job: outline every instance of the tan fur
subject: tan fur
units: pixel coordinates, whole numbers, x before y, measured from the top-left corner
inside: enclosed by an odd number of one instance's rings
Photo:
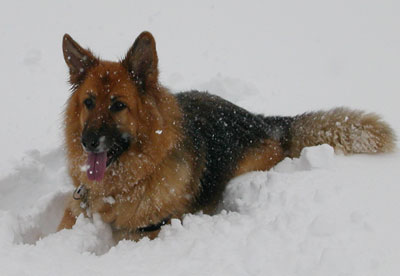
[[[112,222],[115,229],[135,229],[159,222],[169,216],[179,217],[190,210],[191,197],[198,191],[198,184],[193,179],[192,171],[196,171],[191,162],[192,159],[180,140],[180,133],[181,115],[175,99],[164,88],[158,87],[156,93],[148,93],[140,98],[126,71],[118,63],[102,62],[89,72],[87,79],[74,93],[69,100],[65,116],[66,120],[66,140],[70,174],[76,188],[84,182],[90,192],[87,203],[91,213],[99,213],[105,222]],[[130,149],[107,169],[105,176],[101,183],[88,181],[85,170],[80,169],[86,164],[87,156],[80,143],[80,137],[85,121],[89,120],[94,121],[98,118],[105,119],[107,107],[111,96],[124,97],[126,102],[131,104],[128,110],[120,112],[114,118],[124,130],[138,138]],[[95,94],[98,102],[105,107],[89,115],[82,103],[89,93]],[[69,207],[74,217],[84,212],[80,205],[80,201],[71,201]],[[110,196],[114,197],[116,202],[111,205],[103,200]],[[69,211],[65,216],[64,221],[68,221]],[[60,228],[69,224],[63,222]],[[107,75],[107,84],[103,81]],[[107,90],[114,91],[107,94]],[[170,198],[167,194],[174,194]]]
[[[245,173],[252,171],[268,170],[281,161],[284,157],[283,150],[279,142],[272,140],[265,140],[260,143],[260,145],[255,148],[250,148],[243,154],[243,158],[239,162],[234,176],[238,176]]]
[[[376,114],[344,108],[336,108],[329,111],[323,111],[307,113],[295,117],[295,120],[291,129],[291,138],[292,142],[290,152],[290,157],[299,157],[301,150],[305,147],[312,146],[326,143],[334,147],[335,151],[341,152],[345,154],[391,152],[394,148],[396,139],[393,130]]]
[[[80,201],[71,201],[72,214],[76,216],[82,213],[86,215],[90,215],[90,213],[99,213],[105,223],[112,223],[117,240],[124,238],[136,240],[143,236],[135,231],[135,229],[158,223],[164,219],[169,217],[174,218],[181,218],[184,213],[190,212],[191,208],[192,197],[198,190],[199,186],[195,179],[191,173],[194,169],[192,164],[188,155],[180,150],[176,150],[173,154],[169,155],[162,163],[158,165],[152,175],[140,181],[136,184],[132,186],[127,186],[124,190],[105,191],[99,192],[95,190],[90,190],[88,197],[87,206],[90,210],[82,209]],[[112,196],[115,202],[111,204],[107,201],[108,196]]]
[[[70,208],[67,208],[64,213],[63,217],[57,229],[57,231],[64,229],[71,229],[76,222],[76,216],[72,214],[72,212]]]

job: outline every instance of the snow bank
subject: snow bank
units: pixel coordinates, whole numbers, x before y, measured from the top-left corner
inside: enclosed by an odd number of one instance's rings
[[[299,159],[285,159],[270,172],[252,172],[233,179],[227,187],[219,212],[213,216],[201,214],[188,215],[181,221],[174,219],[170,225],[164,226],[158,238],[152,241],[143,238],[140,242],[122,241],[116,244],[112,240],[110,228],[96,215],[91,219],[80,217],[72,230],[55,231],[58,222],[61,218],[65,202],[72,192],[65,168],[62,151],[56,150],[47,154],[31,153],[15,173],[0,180],[2,191],[7,193],[8,206],[3,203],[0,214],[0,261],[3,273],[7,275],[130,275],[305,275],[393,275],[392,271],[398,271],[398,259],[400,222],[396,211],[400,205],[397,199],[400,189],[392,170],[399,162],[399,155],[342,157],[334,155],[332,148],[326,145],[304,149]]]

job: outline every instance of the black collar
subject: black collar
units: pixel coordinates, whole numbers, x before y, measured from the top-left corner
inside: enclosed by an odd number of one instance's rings
[[[167,224],[170,219],[169,217],[162,220],[162,221],[157,224],[152,224],[145,227],[138,228],[137,231],[142,233],[146,232],[150,232],[160,230],[163,225]]]

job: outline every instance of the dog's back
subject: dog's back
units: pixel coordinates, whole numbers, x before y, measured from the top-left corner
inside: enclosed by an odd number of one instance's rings
[[[186,142],[191,144],[198,168],[203,168],[200,174],[201,189],[197,197],[199,208],[207,208],[214,205],[221,197],[226,183],[233,177],[254,170],[267,170],[285,157],[298,157],[304,147],[322,144],[328,144],[345,154],[389,152],[393,149],[395,138],[392,129],[376,115],[343,108],[337,108],[326,112],[322,111],[307,113],[293,117],[268,117],[253,114],[217,96],[203,92],[191,91],[175,95],[183,113],[183,128],[185,132]]]
[[[203,207],[219,200],[226,183],[233,177],[244,172],[240,164],[251,154],[251,150],[257,150],[270,141],[275,144],[275,152],[270,160],[257,160],[266,166],[268,162],[273,165],[284,157],[283,152],[287,150],[289,135],[289,128],[292,118],[281,118],[269,119],[267,124],[264,117],[255,115],[217,96],[202,92],[193,91],[178,94],[176,96],[183,113],[183,126],[188,142],[192,144],[199,167],[204,167],[201,177],[201,193],[197,196],[198,204]],[[258,163],[255,159],[252,163]]]

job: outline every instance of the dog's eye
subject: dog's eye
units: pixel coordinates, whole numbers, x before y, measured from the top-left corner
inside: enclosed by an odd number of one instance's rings
[[[126,108],[126,105],[123,103],[119,101],[114,102],[109,108],[111,110],[109,111],[116,112],[120,111]]]
[[[94,108],[95,105],[93,99],[89,98],[85,99],[83,103],[84,103],[84,104],[89,110]]]

